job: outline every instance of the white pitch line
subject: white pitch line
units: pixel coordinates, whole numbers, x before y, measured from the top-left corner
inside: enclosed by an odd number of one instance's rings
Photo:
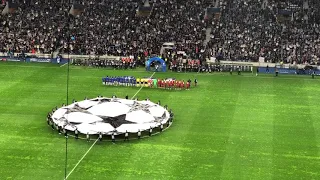
[[[131,99],[131,100],[141,91],[144,86],[140,86],[142,87],[135,93]],[[154,76],[155,72],[154,73],[148,78],[152,78]]]
[[[67,64],[69,63],[64,63],[66,64],[63,64],[59,67],[62,67],[66,65]]]
[[[67,180],[68,178],[73,172],[81,162],[86,156],[97,142],[99,139],[99,138],[95,140],[95,141],[87,151],[78,162],[74,167],[68,174],[64,180]],[[131,99],[131,100],[140,92],[143,87],[143,85],[134,95]],[[154,76],[155,72],[149,77],[152,78]]]
[[[74,167],[68,174],[64,180],[67,180],[68,178],[76,168],[81,162],[93,147],[97,142],[99,139],[98,137],[95,141],[87,151],[78,162]]]

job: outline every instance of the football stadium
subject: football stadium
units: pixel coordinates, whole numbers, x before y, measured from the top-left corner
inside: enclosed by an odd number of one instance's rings
[[[182,1],[174,0],[72,0],[2,0],[0,7],[0,155],[0,180],[47,180],[169,179],[320,179],[320,121],[319,117],[320,87],[320,15],[320,1],[304,0],[189,0]]]

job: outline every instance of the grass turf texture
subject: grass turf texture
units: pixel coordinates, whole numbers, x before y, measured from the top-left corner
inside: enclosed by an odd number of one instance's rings
[[[169,130],[151,138],[123,143],[98,142],[92,149],[68,179],[72,180],[103,179],[138,179],[320,179],[320,160],[319,155],[320,141],[319,102],[320,80],[305,76],[280,75],[277,79],[270,75],[263,75],[256,77],[251,74],[235,75],[231,76],[227,73],[204,74],[166,73],[155,73],[156,78],[174,77],[178,79],[199,79],[199,86],[189,91],[174,91],[143,88],[137,96],[141,98],[149,97],[154,101],[161,100],[162,104],[168,104],[175,112],[175,121]],[[0,168],[0,179],[34,180],[63,179],[64,175],[65,143],[64,137],[48,127],[45,120],[47,112],[66,101],[66,80],[67,66],[62,67],[46,64],[27,64],[3,62],[0,65]],[[108,75],[132,75],[137,77],[150,76],[151,73],[140,71],[118,71],[77,67],[70,67],[70,98],[82,99],[86,96],[95,98],[97,95],[110,96],[115,93],[118,97],[133,96],[139,88],[125,87],[106,87],[101,84],[101,77]],[[70,138],[68,148],[68,173],[93,143]]]

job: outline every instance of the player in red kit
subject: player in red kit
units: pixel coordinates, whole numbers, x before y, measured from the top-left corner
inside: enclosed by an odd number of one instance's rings
[[[191,89],[190,88],[190,83],[191,82],[187,81],[186,86],[187,90]]]
[[[179,89],[181,90],[183,88],[183,84],[182,81],[179,81]]]
[[[176,89],[178,90],[180,88],[180,84],[178,80],[176,82]]]
[[[163,80],[160,80],[160,88],[164,87],[163,86]]]
[[[174,80],[171,80],[170,83],[170,89],[174,89]]]

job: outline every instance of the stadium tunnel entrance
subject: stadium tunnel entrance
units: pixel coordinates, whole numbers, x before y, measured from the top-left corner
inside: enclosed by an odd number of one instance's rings
[[[164,60],[158,57],[153,57],[149,59],[146,63],[146,67],[147,71],[150,71],[151,69],[150,67],[152,63],[157,62],[160,64],[158,65],[159,67],[155,69],[155,71],[159,71],[166,72],[166,64]]]

